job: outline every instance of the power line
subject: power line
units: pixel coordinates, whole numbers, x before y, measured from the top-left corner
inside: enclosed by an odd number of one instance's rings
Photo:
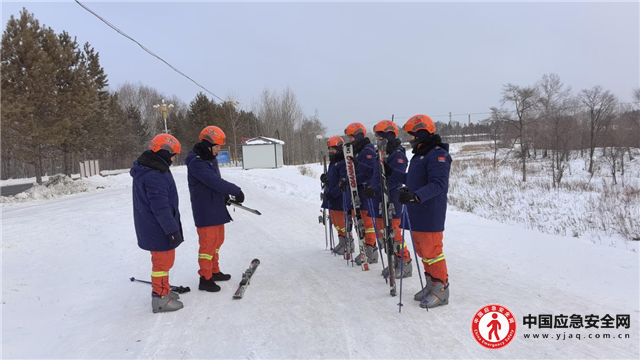
[[[225,101],[191,78],[179,70],[159,56],[125,33],[93,11],[81,3],[77,0],[75,0],[76,3],[99,19],[121,35],[127,38],[135,43],[141,47],[145,51],[158,59],[163,62],[172,69],[181,75],[188,79],[211,95],[223,102]]]

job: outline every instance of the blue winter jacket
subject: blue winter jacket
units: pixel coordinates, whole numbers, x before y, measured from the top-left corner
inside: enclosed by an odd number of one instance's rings
[[[351,199],[348,192],[342,192],[339,185],[340,179],[346,178],[346,165],[343,157],[338,161],[331,160],[327,172],[328,185],[324,189],[324,194],[330,193],[333,198],[330,202],[330,210],[335,210],[344,211],[344,197],[347,196],[347,210],[352,209],[351,203]],[[327,202],[323,200],[322,208],[327,208]]]
[[[132,193],[133,201],[134,222],[139,248],[150,251],[166,251],[176,248],[179,244],[171,244],[167,235],[182,231],[180,217],[178,196],[174,180],[167,164],[161,158],[150,151],[146,151],[134,162],[130,172],[133,179]]]
[[[432,149],[425,155],[420,155],[416,154],[412,157],[409,169],[406,175],[406,185],[410,191],[418,196],[420,200],[420,204],[413,204],[407,205],[407,210],[413,231],[432,232],[439,232],[444,231],[444,227],[447,207],[447,199],[449,176],[452,159],[448,152],[449,144],[441,143]],[[407,224],[403,224],[404,229],[408,229]]]
[[[389,154],[386,161],[393,169],[393,171],[387,182],[389,187],[390,200],[394,205],[395,212],[393,218],[397,219],[401,218],[401,205],[398,201],[399,189],[403,184],[408,163],[406,155],[406,151],[403,146],[398,145],[398,147]],[[380,183],[380,168],[379,164],[375,164],[378,165],[373,167],[371,181],[369,185],[377,190],[378,194],[375,198],[371,199],[375,210],[374,213],[376,218],[382,218],[380,210],[380,204],[382,199]]]
[[[355,159],[359,162],[356,168],[356,179],[358,186],[358,193],[361,203],[361,210],[369,210],[368,202],[367,202],[362,193],[365,184],[369,184],[371,181],[373,172],[373,168],[377,165],[377,157],[375,148],[368,138],[364,138],[363,143],[364,145],[361,150],[354,146]],[[348,196],[350,197],[350,192]]]
[[[208,156],[200,156],[196,151],[196,146],[190,152],[185,161],[188,168],[188,185],[190,193],[191,205],[196,227],[203,227],[219,225],[227,223],[232,220],[226,206],[225,198],[225,194],[236,196],[240,194],[240,188],[233,184],[222,179],[216,158],[206,159]]]

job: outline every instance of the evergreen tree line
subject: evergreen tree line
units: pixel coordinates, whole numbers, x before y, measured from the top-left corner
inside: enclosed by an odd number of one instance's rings
[[[326,131],[316,115],[309,117],[304,115],[292,91],[286,88],[281,94],[265,89],[262,98],[252,106],[258,110],[245,111],[239,108],[239,102],[231,96],[224,102],[216,102],[200,92],[188,105],[175,95],[169,96],[143,84],[126,83],[111,91],[97,51],[88,43],[81,45],[67,31],[57,34],[49,27],[40,24],[33,14],[23,9],[17,18],[11,16],[2,36],[1,77],[1,179],[35,176],[39,184],[43,175],[57,173],[74,174],[79,172],[79,161],[98,159],[102,170],[127,168],[147,146],[152,137],[164,131],[164,122],[159,111],[152,107],[165,99],[176,106],[168,113],[167,128],[184,146],[178,164],[197,140],[200,132],[207,125],[220,126],[227,136],[227,143],[223,150],[228,150],[232,161],[241,161],[241,144],[243,139],[259,136],[275,137],[285,141],[284,164],[298,164],[318,161],[318,143],[315,136]]]

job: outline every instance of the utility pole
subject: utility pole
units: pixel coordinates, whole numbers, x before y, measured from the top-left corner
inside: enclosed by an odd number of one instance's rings
[[[449,112],[449,125],[451,125],[452,121],[452,114],[453,113]]]

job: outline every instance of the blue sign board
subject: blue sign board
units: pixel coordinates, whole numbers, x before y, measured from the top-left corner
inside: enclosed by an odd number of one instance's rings
[[[216,157],[219,164],[220,163],[230,163],[229,151],[219,151]]]

